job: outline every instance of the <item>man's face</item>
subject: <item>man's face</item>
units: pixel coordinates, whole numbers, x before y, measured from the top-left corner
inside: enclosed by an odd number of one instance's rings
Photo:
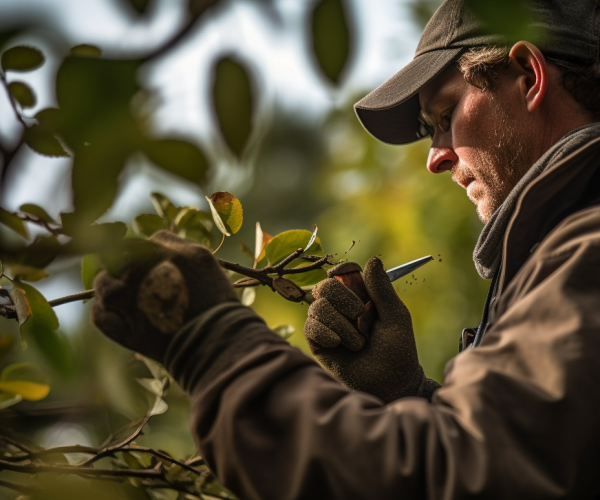
[[[430,172],[437,173],[449,170],[453,180],[466,189],[468,198],[476,205],[479,217],[485,224],[533,163],[533,149],[529,141],[531,133],[526,126],[527,116],[523,114],[517,96],[510,92],[510,86],[500,75],[493,90],[484,91],[466,82],[458,69],[453,66],[446,70],[418,94],[425,119],[435,130],[427,165]]]

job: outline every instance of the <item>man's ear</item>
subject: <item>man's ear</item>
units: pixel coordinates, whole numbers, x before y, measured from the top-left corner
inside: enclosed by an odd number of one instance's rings
[[[534,45],[525,41],[519,41],[511,49],[509,54],[513,68],[519,72],[518,81],[519,85],[519,89],[526,104],[527,110],[531,113],[539,108],[545,96],[548,82],[547,65],[544,57],[540,50]]]

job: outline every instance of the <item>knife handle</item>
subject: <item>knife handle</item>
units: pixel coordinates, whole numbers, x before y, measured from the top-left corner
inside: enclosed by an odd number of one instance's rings
[[[328,276],[339,281],[356,294],[365,305],[365,309],[362,315],[358,318],[356,326],[359,331],[368,339],[369,339],[372,328],[377,318],[377,314],[376,309],[368,293],[363,279],[361,273],[362,270],[358,264],[349,262],[340,265],[333,268],[328,271]]]

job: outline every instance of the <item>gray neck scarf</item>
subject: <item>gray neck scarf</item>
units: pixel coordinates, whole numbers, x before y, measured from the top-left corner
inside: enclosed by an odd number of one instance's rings
[[[595,123],[574,130],[565,135],[555,144],[534,164],[513,189],[503,203],[494,213],[483,229],[474,250],[473,258],[478,274],[485,279],[491,279],[499,268],[502,260],[502,250],[504,237],[507,226],[513,214],[519,198],[526,187],[548,168],[584,145],[591,140],[600,136],[600,123]]]

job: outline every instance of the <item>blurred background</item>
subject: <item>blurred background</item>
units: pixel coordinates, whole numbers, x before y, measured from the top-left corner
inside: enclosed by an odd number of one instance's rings
[[[155,167],[144,155],[132,155],[121,173],[116,201],[101,221],[121,220],[130,225],[137,214],[154,212],[148,194],[159,190],[177,204],[208,208],[203,195],[228,190],[238,197],[244,206],[244,224],[240,232],[227,240],[217,256],[251,266],[251,262],[239,249],[239,240],[253,248],[256,221],[271,235],[290,229],[311,229],[317,223],[323,248],[328,253],[347,258],[362,265],[373,255],[379,255],[389,268],[431,253],[436,260],[394,285],[412,314],[421,362],[428,376],[442,382],[445,363],[456,354],[461,329],[477,325],[488,285],[476,275],[470,255],[482,226],[463,190],[446,175],[432,176],[425,168],[429,140],[400,147],[378,143],[361,128],[351,105],[411,61],[422,27],[440,2],[436,0],[349,0],[331,4],[332,19],[323,30],[314,24],[315,9],[327,2],[288,0],[223,0],[207,10],[174,49],[141,65],[136,77],[146,94],[140,106],[146,128],[158,137],[181,137],[203,149],[210,165],[208,183],[202,188]],[[129,376],[137,370],[130,353],[100,336],[89,324],[90,304],[73,303],[55,308],[62,327],[50,346],[28,340],[29,348],[22,351],[16,322],[0,318],[0,367],[21,359],[37,361],[52,375],[52,390],[46,400],[0,410],[0,421],[26,434],[44,446],[76,443],[98,445],[115,424],[143,413],[146,402]],[[42,68],[18,76],[34,90],[38,101],[23,113],[32,117],[43,108],[57,106],[54,83],[66,46],[95,44],[107,58],[141,57],[162,44],[186,23],[190,1],[179,0],[3,0],[0,5],[1,28],[28,25],[8,42],[39,47],[47,58]],[[72,209],[71,159],[42,157],[27,148],[20,148],[3,186],[2,207],[15,211],[23,202],[40,204],[53,216]],[[182,456],[195,450],[188,428],[187,399],[174,387],[167,398],[171,410],[153,420],[140,442]],[[288,302],[262,287],[253,306],[272,328],[291,323],[297,332],[288,340],[308,354],[302,331],[308,307]],[[35,284],[48,300],[82,290],[79,259],[58,259],[49,269],[50,277]],[[248,140],[237,149],[223,139],[213,105],[220,91],[231,98],[234,120],[250,120],[251,130]],[[0,96],[0,137],[8,144],[19,126],[3,92]],[[250,96],[236,98],[236,85],[247,80]],[[327,48],[346,55],[327,65]],[[239,78],[220,78],[220,72],[243,70]]]

